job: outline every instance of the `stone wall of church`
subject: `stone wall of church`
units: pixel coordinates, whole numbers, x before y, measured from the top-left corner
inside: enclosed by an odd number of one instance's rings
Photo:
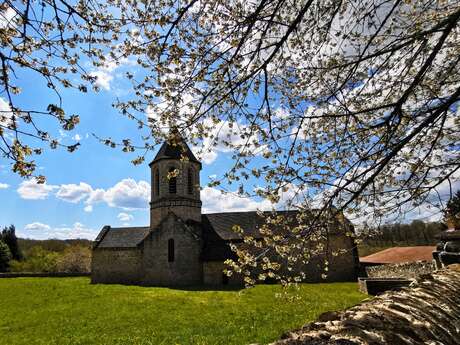
[[[307,265],[300,266],[295,269],[294,272],[300,272],[300,270],[306,273],[306,277],[305,282],[333,282],[356,281],[359,268],[359,259],[353,239],[344,234],[336,233],[335,234],[331,234],[327,245],[328,247],[328,255],[317,255],[312,257]],[[339,255],[335,256],[332,253],[338,250],[343,250]],[[328,261],[327,270],[325,272],[325,262]],[[324,279],[323,274],[327,274]]]
[[[117,249],[115,248],[105,249],[100,248],[93,250],[92,257],[91,271],[92,269],[91,280],[92,283],[120,283],[131,284],[138,283],[142,274],[142,251],[136,248],[123,249],[125,248]]]
[[[159,228],[154,231],[145,239],[143,250],[144,255],[143,260],[143,272],[144,270],[143,284],[157,286],[184,286],[199,285],[203,283],[203,273],[202,264],[200,260],[201,248],[201,234],[194,234],[187,228],[177,218],[170,214],[161,224]],[[168,255],[168,242],[170,239],[174,240],[174,261],[170,262]]]
[[[231,276],[226,278],[223,273],[225,266],[223,261],[212,261],[210,262],[203,262],[203,281],[204,285],[213,286],[226,286],[224,285],[233,286],[243,286],[243,280],[241,276],[235,274]]]
[[[175,214],[185,220],[190,219],[201,222],[200,181],[199,177],[200,171],[200,167],[198,163],[184,161],[184,162],[173,160],[161,160],[152,165],[151,170],[151,183],[152,187],[151,204],[151,211],[150,220],[151,228],[155,228],[167,214],[170,210],[174,210]],[[177,194],[169,194],[169,181],[167,178],[168,171],[173,168],[180,172],[176,179],[176,184]],[[188,170],[190,167],[193,172],[193,185],[192,194],[188,194]],[[160,174],[159,185],[159,191],[155,191],[155,182],[154,177],[157,170]]]

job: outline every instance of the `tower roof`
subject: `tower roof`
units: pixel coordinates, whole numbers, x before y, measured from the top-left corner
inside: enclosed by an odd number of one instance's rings
[[[162,159],[174,159],[179,160],[183,157],[186,157],[189,161],[197,163],[201,165],[201,163],[194,155],[187,144],[183,139],[176,131],[173,135],[172,140],[167,140],[163,143],[158,152],[153,160],[149,165]]]

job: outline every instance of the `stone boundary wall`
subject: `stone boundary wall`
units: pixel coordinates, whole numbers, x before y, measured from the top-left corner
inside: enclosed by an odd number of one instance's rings
[[[37,273],[29,272],[25,272],[23,273],[19,272],[17,273],[0,273],[0,278],[9,278],[30,277],[88,277],[92,274],[90,272],[82,273],[59,272],[47,272]]]
[[[460,265],[419,277],[410,287],[397,291],[388,292],[364,301],[356,306],[341,312],[328,312],[321,315],[316,322],[305,325],[302,329],[285,334],[280,341],[275,342],[276,345],[369,345],[373,344],[394,345],[438,344],[449,345],[458,345],[460,337]]]
[[[401,278],[412,279],[423,274],[428,274],[432,273],[435,269],[433,262],[417,261],[419,262],[396,264],[387,264],[376,266],[366,267],[366,272],[368,277],[373,278]]]

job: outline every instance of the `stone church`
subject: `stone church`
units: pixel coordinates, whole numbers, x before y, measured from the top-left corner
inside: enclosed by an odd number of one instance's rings
[[[257,227],[263,223],[263,219],[255,212],[231,212],[203,214],[201,209],[200,190],[200,171],[202,166],[182,139],[179,146],[165,141],[150,165],[151,176],[150,226],[115,228],[109,226],[104,226],[96,239],[93,247],[91,279],[93,283],[117,283],[159,286],[218,285],[242,285],[242,278],[235,275],[228,277],[223,273],[225,259],[236,257],[229,247],[230,243],[242,243],[242,237],[232,230],[233,225],[238,225],[255,238],[260,237]],[[345,235],[345,226],[342,221],[330,232],[329,249],[345,249],[344,253],[329,259],[328,281],[344,281],[355,280],[359,262],[353,239]],[[309,281],[320,281],[322,271],[320,262],[310,262],[307,268]]]

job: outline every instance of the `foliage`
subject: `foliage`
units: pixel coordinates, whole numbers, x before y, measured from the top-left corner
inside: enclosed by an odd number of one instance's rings
[[[5,227],[0,234],[0,241],[2,241],[6,244],[7,244],[11,253],[13,261],[14,260],[21,260],[23,256],[20,248],[18,242],[18,238],[16,237],[15,230],[15,226],[13,225],[8,226],[10,227]]]
[[[298,292],[301,298],[294,303],[276,298],[275,294],[281,291],[281,287],[274,285],[261,285],[242,291],[228,290],[216,291],[171,289],[116,285],[90,284],[88,278],[19,278],[0,280],[0,308],[2,312],[0,328],[9,330],[0,333],[0,343],[12,345],[27,344],[65,345],[83,344],[87,345],[102,344],[137,345],[170,344],[230,344],[268,343],[277,339],[284,332],[301,326],[326,311],[344,309],[363,300],[366,296],[358,292],[356,283],[312,284],[301,285]]]
[[[59,255],[58,253],[45,250],[41,246],[36,246],[30,250],[28,255],[26,259],[22,261],[18,261],[14,260],[10,262],[10,270],[13,272],[57,272],[57,267],[58,263]]]
[[[284,220],[275,214],[267,219],[263,241],[246,238],[248,250],[235,249],[239,257],[230,267],[247,275],[255,268],[261,268],[273,276],[280,262],[303,263],[326,248],[318,238],[328,239],[329,220],[346,215],[364,222],[397,215],[424,203],[432,207],[443,207],[442,195],[450,193],[451,183],[459,180],[459,162],[460,38],[460,3],[455,0],[439,1],[423,0],[393,1],[376,0],[322,1],[306,0],[290,2],[284,0],[234,1],[218,0],[162,1],[43,1],[38,3],[27,1],[6,1],[2,6],[3,18],[7,14],[11,20],[1,30],[3,76],[0,80],[9,105],[0,128],[1,152],[14,162],[13,170],[23,176],[31,176],[36,168],[32,156],[43,151],[43,147],[30,147],[23,137],[33,137],[55,148],[62,145],[36,123],[37,116],[53,117],[65,131],[71,129],[79,122],[78,115],[66,115],[59,97],[44,110],[24,109],[17,104],[19,87],[13,71],[27,69],[42,76],[49,88],[59,94],[59,89],[74,87],[84,92],[98,80],[83,67],[87,63],[97,66],[112,66],[130,61],[135,63],[137,70],[126,74],[133,91],[126,99],[117,99],[115,106],[138,125],[142,140],[125,138],[118,142],[109,138],[100,140],[110,147],[120,147],[125,152],[142,151],[134,163],[139,165],[173,125],[191,143],[205,153],[216,147],[233,153],[234,166],[210,185],[230,189],[235,186],[240,197],[256,195],[279,207],[295,208],[301,211],[296,221],[299,226],[292,226],[292,219]],[[311,239],[318,244],[312,251]],[[174,136],[167,139],[178,144]],[[66,148],[72,152],[77,144]],[[262,247],[257,256],[252,253]]]
[[[66,272],[85,273],[91,271],[91,249],[87,247],[76,245],[67,248],[60,256],[57,263],[57,272]]]
[[[7,245],[1,240],[0,241],[0,272],[4,272],[8,271],[9,265],[10,265],[11,255],[10,251]]]
[[[19,238],[18,240],[19,246],[24,254],[27,258],[29,250],[36,246],[39,246],[46,250],[51,251],[58,252],[62,252],[71,246],[83,246],[89,248],[91,247],[92,241],[84,239],[69,239],[65,240],[53,239],[41,240],[27,239]]]
[[[445,217],[447,222],[452,222],[455,228],[460,228],[460,190],[455,193],[455,195],[448,201],[447,206],[445,212]]]
[[[83,273],[90,272],[91,256],[91,249],[87,246],[79,244],[68,245],[66,241],[52,240],[48,241],[37,241],[48,246],[48,250],[39,245],[35,245],[29,248],[25,252],[25,256],[24,260],[20,261],[15,260],[11,261],[11,271],[16,272],[64,272]],[[65,247],[61,251],[61,244]],[[81,242],[85,243],[86,241]]]
[[[445,225],[443,223],[433,222],[424,222],[419,220],[415,220],[408,224],[402,224],[398,223],[392,224],[387,224],[375,229],[369,229],[363,230],[362,236],[363,240],[363,244],[375,246],[395,246],[404,245],[408,246],[427,245],[434,245],[439,241],[434,237],[446,229]]]

